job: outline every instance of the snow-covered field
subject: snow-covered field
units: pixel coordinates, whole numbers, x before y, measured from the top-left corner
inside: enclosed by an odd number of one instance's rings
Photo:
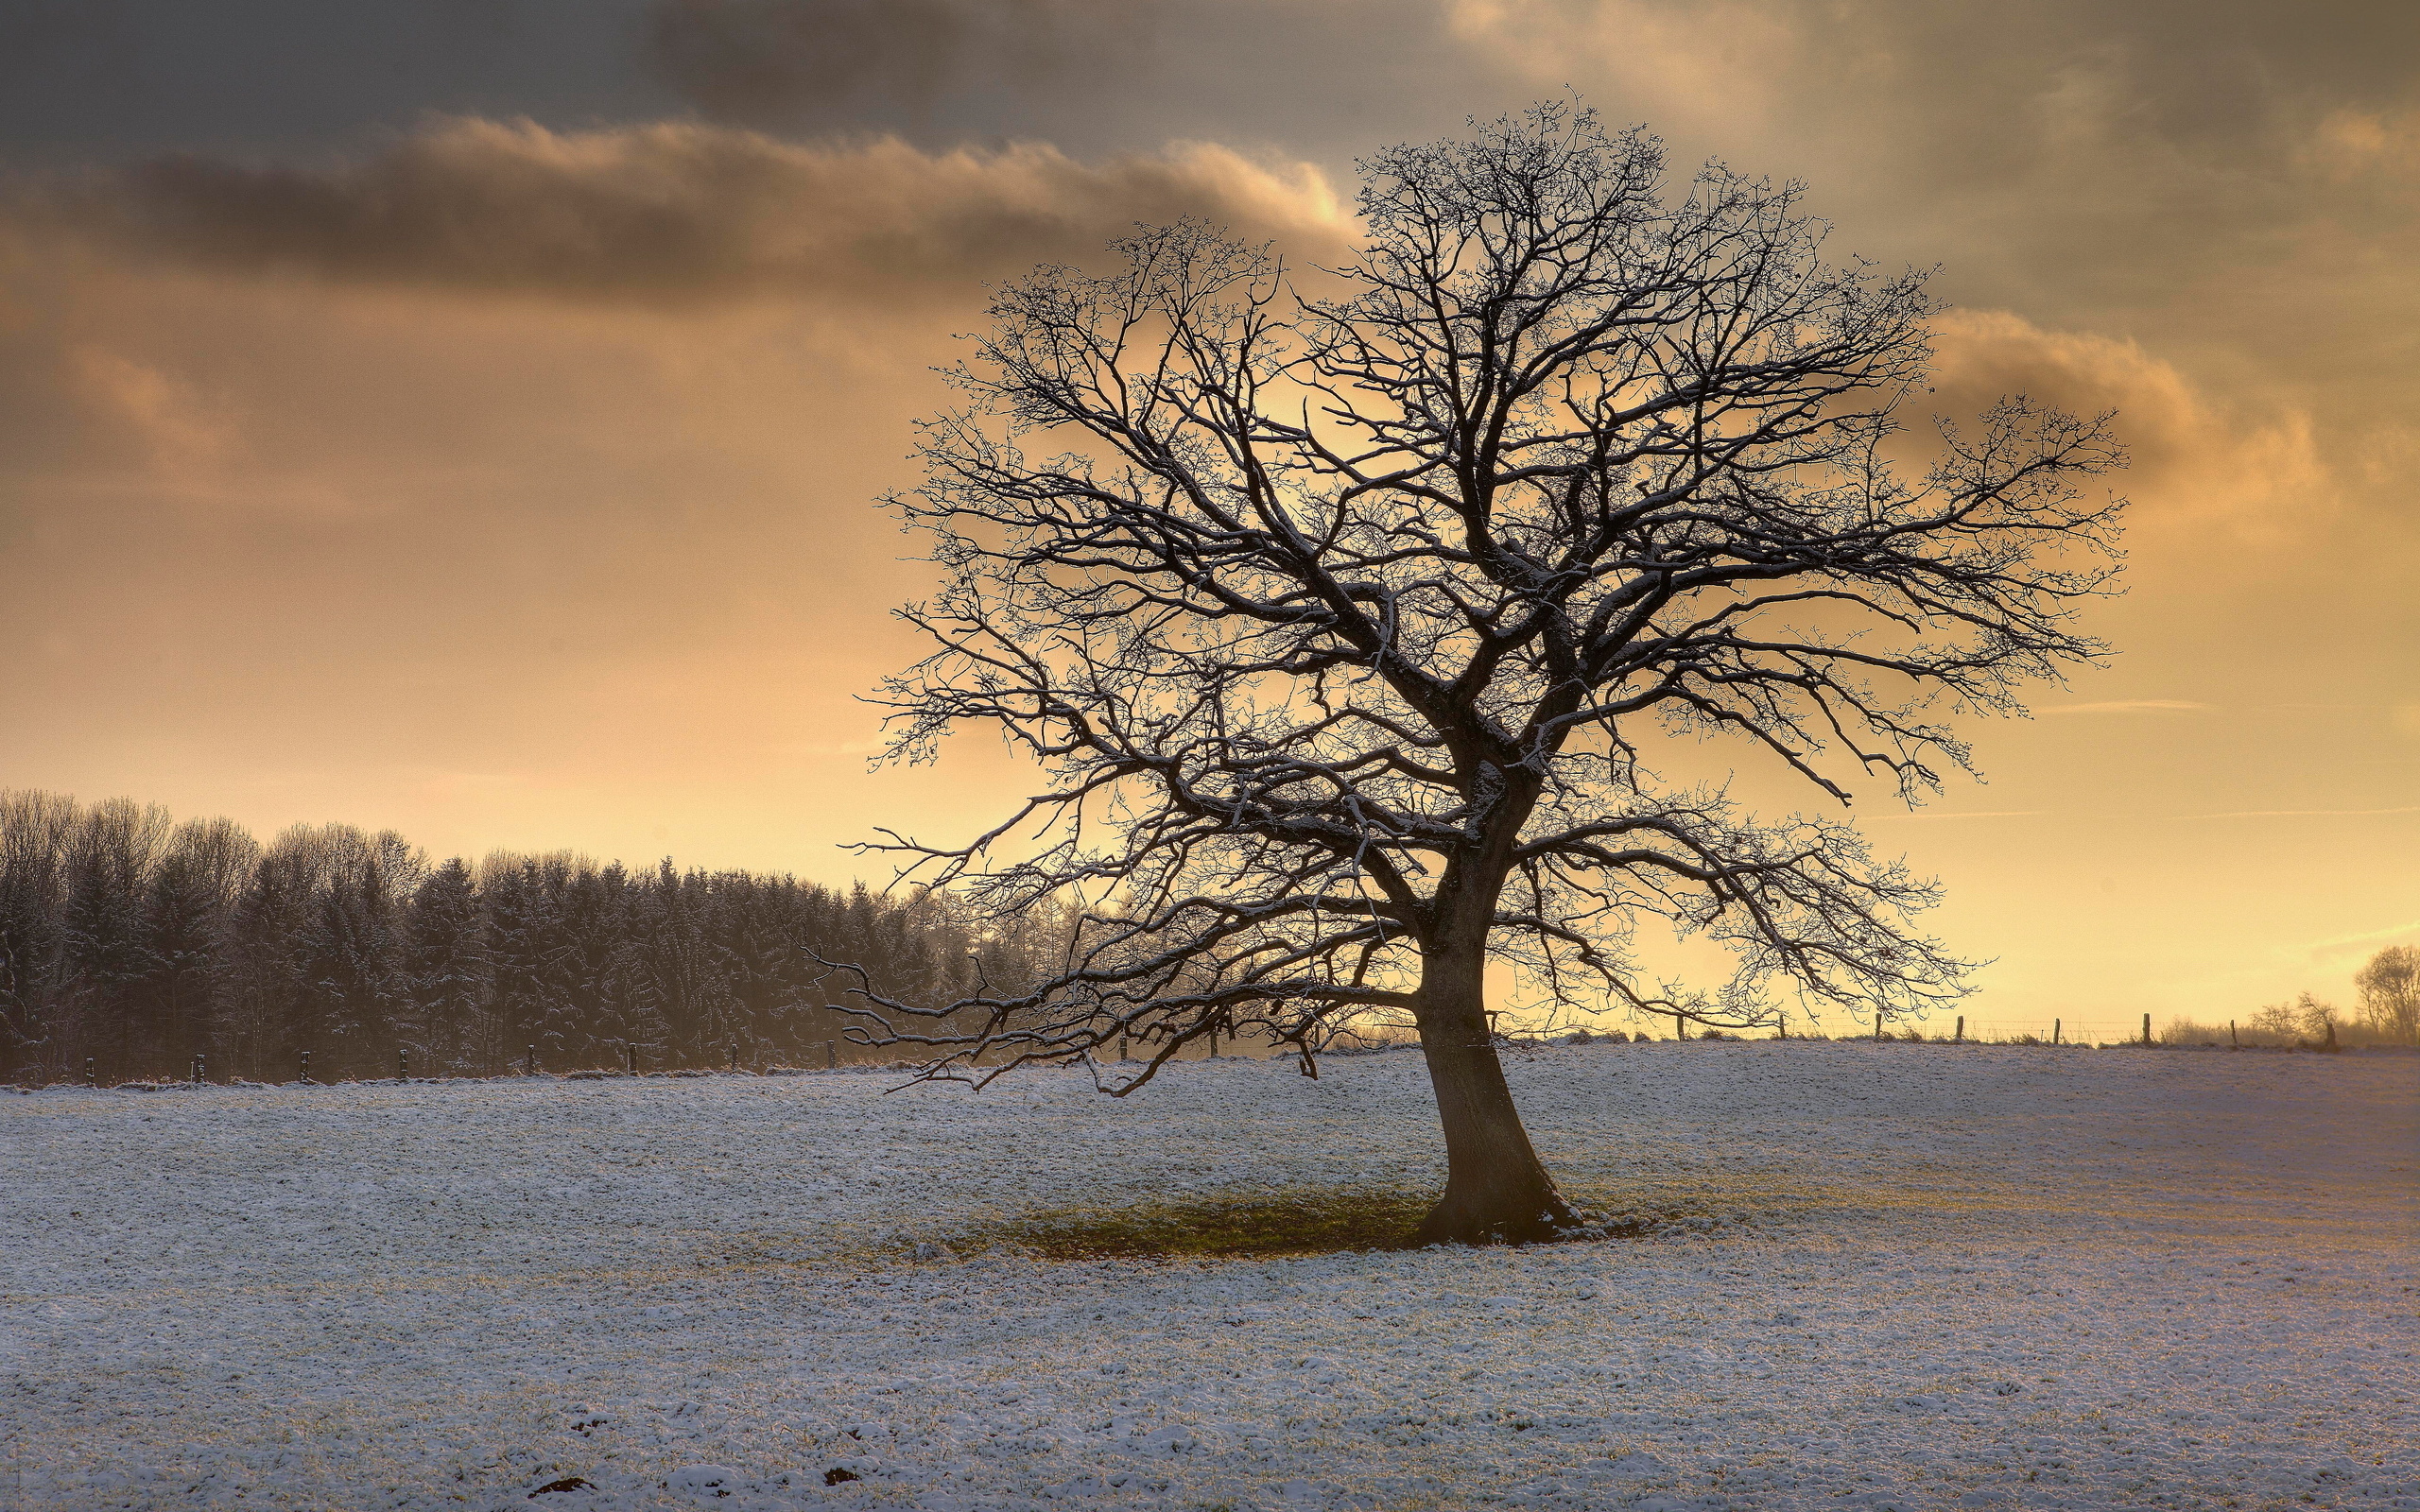
[[[1634,1201],[1697,1215],[1651,1238],[1556,1246],[1198,1263],[1044,1263],[950,1243],[1004,1216],[1167,1194],[1435,1180],[1434,1128],[1416,1055],[1335,1060],[1316,1084],[1271,1061],[1188,1065],[1130,1102],[1097,1097],[1075,1074],[1035,1073],[977,1097],[860,1074],[122,1092],[59,1090],[0,1099],[0,1507],[1304,1507],[2420,1506],[2420,1057],[1834,1044],[1663,1044],[1542,1050],[1511,1067],[1531,1130],[1568,1188],[1600,1208]]]

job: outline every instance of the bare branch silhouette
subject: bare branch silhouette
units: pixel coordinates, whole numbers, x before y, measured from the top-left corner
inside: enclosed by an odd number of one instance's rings
[[[949,731],[986,726],[1031,756],[1049,782],[995,829],[955,848],[885,835],[907,875],[1005,918],[1071,893],[1088,905],[1063,970],[1020,991],[926,1003],[856,991],[868,1036],[928,1051],[925,1076],[982,1082],[1028,1062],[1093,1061],[1104,1091],[1126,1094],[1201,1038],[1255,1033],[1311,1058],[1340,1022],[1392,1009],[1416,1022],[1439,1099],[1451,1176],[1425,1239],[1535,1238],[1571,1222],[1513,1109],[1483,1006],[1485,963],[1507,961],[1546,1003],[1616,1004],[1715,1026],[1771,1022],[1772,990],[1892,1017],[1955,998],[1964,967],[1907,925],[1935,892],[1828,818],[1755,819],[1714,786],[1661,780],[1647,751],[1730,736],[1844,803],[1861,780],[1912,798],[1968,760],[1939,711],[2013,711],[2019,685],[2100,653],[2068,624],[2075,602],[2104,589],[2116,505],[2081,502],[2075,480],[2120,462],[2104,424],[2006,400],[1909,482],[1883,456],[1928,361],[1924,278],[1828,262],[1798,190],[1709,167],[1668,204],[1660,143],[1557,103],[1454,141],[1386,150],[1364,164],[1366,245],[1331,297],[1304,295],[1277,257],[1190,222],[1137,232],[1109,275],[1046,266],[998,293],[974,359],[952,372],[963,404],[924,423],[925,483],[894,506],[933,538],[947,584],[906,614],[936,649],[885,689],[898,762],[929,761]],[[1725,986],[1696,993],[1644,979],[1632,933],[1648,917],[1728,946],[1738,967]],[[1139,1072],[1097,1064],[1113,1040],[1148,1048]]]

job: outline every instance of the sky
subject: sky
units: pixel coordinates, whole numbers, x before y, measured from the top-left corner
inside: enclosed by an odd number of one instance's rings
[[[1983,970],[1975,1026],[2240,1018],[2306,988],[2343,1004],[2367,954],[2420,927],[2420,8],[2399,3],[1532,0],[450,0],[415,4],[0,0],[0,786],[138,798],[272,832],[298,821],[396,828],[439,855],[509,848],[881,880],[843,845],[883,824],[942,839],[988,823],[1033,775],[975,737],[928,768],[868,770],[882,733],[864,695],[917,650],[890,611],[930,579],[876,498],[914,480],[906,454],[992,284],[1045,260],[1084,261],[1131,224],[1198,214],[1313,263],[1347,254],[1357,157],[1565,94],[1664,136],[1679,178],[1703,160],[1805,183],[1840,252],[1938,270],[1936,411],[1970,415],[2006,392],[2117,417],[2132,456],[2126,593],[2084,616],[2119,655],[1972,733],[1985,775],[1913,813],[1876,791],[1855,810],[1873,837],[1947,887],[1930,927]]]

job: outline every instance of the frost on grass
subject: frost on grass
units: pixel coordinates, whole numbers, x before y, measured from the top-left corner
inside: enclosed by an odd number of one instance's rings
[[[1626,1242],[1403,1251],[1380,1242],[1436,1188],[1433,1121],[1415,1057],[1340,1059],[1319,1083],[1250,1060],[1187,1065],[1146,1101],[1098,1099],[1078,1076],[1037,1073],[980,1097],[899,1093],[868,1075],[204,1090],[173,1097],[64,1090],[0,1100],[0,1505],[14,1507],[1150,1507],[2418,1505],[2414,1059],[1962,1049],[1894,1044],[1579,1046],[1524,1057],[1512,1068],[1525,1113],[1583,1204],[1637,1223]]]

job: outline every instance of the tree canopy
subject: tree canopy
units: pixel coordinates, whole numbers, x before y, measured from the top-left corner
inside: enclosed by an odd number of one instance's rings
[[[1096,1066],[1105,1091],[1125,1094],[1201,1037],[1255,1033],[1312,1059],[1340,1022],[1383,1008],[1416,1022],[1438,1093],[1451,1176],[1426,1238],[1530,1237],[1570,1221],[1513,1112],[1485,1014],[1485,963],[1504,961],[1543,1002],[1628,1006],[1727,1025],[1769,1021],[1780,987],[1811,1006],[1916,1014],[1961,992],[1962,966],[1909,923],[1935,894],[1835,818],[1745,813],[1718,777],[1665,775],[1702,742],[1726,740],[1842,804],[1865,789],[1914,799],[1969,760],[1946,715],[2014,711],[2022,685],[2101,652],[2070,624],[2075,605],[2106,586],[2116,506],[2077,486],[2120,460],[2104,425],[2010,398],[1969,426],[1943,425],[1935,457],[1912,477],[1892,464],[1929,358],[1925,278],[1827,258],[1799,190],[1710,166],[1668,198],[1660,143],[1553,103],[1453,141],[1387,149],[1364,163],[1359,256],[1300,279],[1273,253],[1191,222],[1137,231],[1105,273],[1048,266],[998,291],[973,357],[951,373],[963,403],[923,425],[924,484],[892,502],[933,540],[946,582],[905,615],[933,641],[930,656],[887,686],[898,761],[927,761],[952,730],[992,728],[1031,757],[1048,782],[991,832],[950,847],[889,836],[908,873],[1003,918],[1073,892],[1088,912],[1061,968],[1025,988],[940,1002],[864,994],[880,1036],[927,1047],[930,1076],[983,1080],[1022,1062],[1087,1059],[1113,1039],[1150,1048],[1139,1072]],[[1737,971],[1694,992],[1651,978],[1635,945],[1646,919],[1727,946]]]

